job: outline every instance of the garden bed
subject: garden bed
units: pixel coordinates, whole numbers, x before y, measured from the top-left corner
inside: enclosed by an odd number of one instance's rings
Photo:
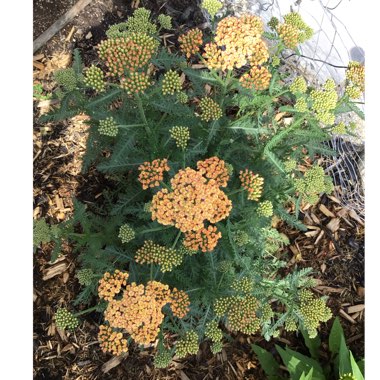
[[[135,379],[263,379],[264,375],[258,361],[251,352],[250,345],[258,342],[265,348],[274,352],[274,344],[280,342],[287,344],[294,350],[304,351],[305,347],[294,333],[286,333],[268,343],[261,337],[235,334],[230,342],[226,342],[221,353],[214,356],[206,345],[202,345],[196,356],[176,361],[166,370],[155,369],[149,350],[142,352],[133,344],[125,357],[114,358],[102,352],[99,346],[97,335],[101,321],[98,313],[91,313],[83,317],[84,321],[73,334],[56,329],[53,316],[58,306],[70,304],[79,292],[79,285],[75,275],[77,262],[73,247],[64,244],[62,255],[58,262],[50,263],[51,245],[46,243],[34,254],[34,375],[36,379],[110,379],[114,378]],[[364,227],[355,214],[341,206],[339,200],[332,196],[323,196],[316,205],[301,210],[301,216],[308,229],[306,233],[290,228],[281,222],[276,227],[290,239],[290,246],[282,252],[289,270],[295,266],[315,268],[314,276],[319,282],[314,291],[329,296],[328,306],[332,309],[334,315],[340,315],[347,341],[356,357],[364,356],[364,309],[351,313],[351,306],[364,304]],[[85,116],[77,116],[65,122],[41,124],[38,120],[42,109],[50,109],[49,100],[35,99],[34,104],[34,219],[45,218],[52,225],[68,219],[73,213],[72,197],[90,206],[101,205],[104,200],[103,188],[114,186],[112,177],[100,173],[93,168],[87,174],[81,174],[81,159],[85,151],[88,129]],[[54,69],[67,66],[74,46],[80,48],[87,67],[97,58],[93,46],[105,37],[105,32],[110,24],[122,21],[132,10],[121,1],[110,2],[96,1],[68,25],[41,50],[35,60],[34,82],[41,83],[44,93],[52,91],[54,84],[50,75]],[[193,6],[184,7],[183,2],[165,2],[169,14],[177,15],[176,27],[200,25],[202,21],[200,17],[191,18]],[[321,326],[321,337],[327,337],[333,320]],[[161,6],[155,2],[141,4],[157,12]],[[35,31],[38,36],[52,20],[43,24],[40,20],[41,29]],[[64,12],[72,5],[69,1],[60,11]],[[174,43],[174,37],[167,36],[168,43]],[[46,9],[42,6],[35,8],[35,12]],[[36,12],[35,21],[39,20]]]

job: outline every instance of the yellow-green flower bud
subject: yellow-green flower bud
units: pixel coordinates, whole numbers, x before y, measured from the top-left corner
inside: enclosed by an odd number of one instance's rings
[[[223,348],[223,343],[221,342],[214,342],[210,347],[212,353],[215,354],[221,352]]]
[[[345,134],[347,133],[346,126],[343,122],[341,122],[337,124],[331,129],[332,133],[337,134],[341,134],[339,135]]]
[[[77,271],[76,276],[80,285],[88,286],[91,285],[94,276],[94,272],[90,269],[87,268],[80,270]]]
[[[203,0],[201,7],[207,11],[210,15],[212,19],[214,18],[217,12],[221,9],[223,5],[220,1],[216,0]]]
[[[172,28],[172,17],[167,15],[160,14],[157,19],[163,29],[167,29],[168,30]]]
[[[170,70],[164,74],[164,78],[162,82],[162,89],[163,95],[169,94],[173,95],[176,91],[181,91],[182,86],[180,76],[174,71]]]
[[[178,148],[185,149],[187,148],[188,140],[190,139],[190,135],[189,128],[187,127],[180,126],[176,126],[172,128],[171,128],[170,132],[171,136],[175,141]]]
[[[112,116],[110,117],[105,118],[107,119],[101,120],[99,121],[99,125],[98,130],[100,134],[108,136],[113,137],[117,136],[118,132],[118,127],[115,121]]]
[[[253,281],[247,277],[243,277],[242,279],[235,279],[232,284],[231,287],[233,290],[247,294],[251,293],[253,290]]]
[[[237,246],[241,247],[246,245],[250,243],[251,242],[248,234],[244,231],[239,230],[235,232],[233,236],[233,239]]]
[[[293,82],[289,87],[290,91],[294,94],[301,93],[305,93],[307,89],[307,84],[304,78],[299,76],[300,77],[296,77]]]
[[[61,69],[55,72],[54,73],[54,78],[57,83],[62,86],[68,91],[72,91],[76,88],[77,84],[77,79],[75,71],[73,68],[68,68],[64,69]]]
[[[135,231],[131,228],[129,224],[125,224],[120,227],[120,228],[118,237],[120,238],[123,244],[127,243],[134,239],[135,237]]]
[[[222,110],[218,104],[212,99],[208,97],[206,97],[201,99],[199,106],[202,112],[200,118],[205,121],[216,120],[217,120],[222,117],[223,113],[222,114]]]
[[[294,106],[294,107],[297,112],[301,112],[303,113],[308,111],[308,105],[306,99],[303,97],[299,97],[301,98],[298,98]]]
[[[216,321],[212,321],[208,323],[207,322],[205,332],[205,336],[210,339],[214,342],[217,342],[222,340],[223,336],[222,330],[218,327],[218,323]]]
[[[101,69],[93,65],[91,67],[86,70],[85,76],[84,83],[88,86],[99,92],[101,92],[105,91],[105,88],[104,75]]]
[[[273,214],[273,205],[271,201],[267,200],[266,201],[260,202],[258,205],[257,214],[263,217],[271,217]]]
[[[65,308],[62,308],[58,309],[55,315],[55,322],[57,327],[63,330],[66,329],[75,329],[79,324],[79,322],[77,318]]]
[[[184,92],[182,91],[177,94],[177,98],[180,103],[185,104],[188,102],[189,98],[187,94]]]
[[[297,164],[296,160],[292,159],[290,159],[284,162],[284,167],[286,172],[289,173],[293,171],[297,168]]]
[[[199,349],[198,336],[196,332],[194,331],[189,331],[185,333],[184,337],[179,340],[176,345],[176,354],[179,358],[183,358],[187,356],[187,354],[195,354],[197,353]]]
[[[154,366],[157,368],[167,368],[171,362],[172,360],[172,356],[169,350],[165,350],[165,349],[157,353],[154,359]]]

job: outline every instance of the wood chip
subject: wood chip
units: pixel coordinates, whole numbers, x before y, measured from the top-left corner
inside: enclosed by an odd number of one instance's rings
[[[60,262],[56,264],[55,264],[44,271],[43,280],[44,281],[46,281],[56,276],[61,274],[66,271],[68,267],[67,262]]]
[[[324,235],[324,231],[322,230],[319,235],[315,241],[315,245],[317,245],[323,236]]]
[[[321,204],[319,205],[319,209],[322,213],[328,217],[334,218],[335,216],[325,205]]]
[[[193,64],[191,67],[194,69],[202,69],[206,67],[205,65],[201,64]]]
[[[354,336],[348,339],[347,338],[347,342],[348,344],[353,342],[363,337],[365,335],[363,334],[358,334]]]
[[[365,297],[365,288],[363,287],[358,287],[357,292],[358,295],[363,298]]]
[[[339,313],[342,317],[346,319],[353,324],[356,324],[356,321],[343,310],[341,309],[340,308]]]
[[[331,195],[328,195],[327,197],[334,202],[340,205],[341,203],[337,198]]]
[[[320,266],[322,273],[325,273],[326,268],[326,264],[324,263]]]
[[[65,273],[64,271],[63,278],[63,282],[66,283],[67,283],[67,282],[69,278],[69,274],[67,270]]]
[[[313,230],[315,231],[309,231],[304,233],[305,236],[309,237],[313,237],[319,234],[319,231],[317,230]]]
[[[101,369],[103,373],[107,373],[112,369],[119,365],[123,360],[125,358],[128,356],[128,352],[112,358],[104,364],[103,365],[101,368]]]
[[[338,218],[334,218],[332,219],[331,219],[329,223],[328,223],[326,227],[332,232],[335,233],[339,228],[340,223],[340,219]]]
[[[349,216],[363,226],[364,226],[364,224],[360,217],[358,215],[354,210],[350,210],[349,212]]]
[[[43,57],[44,59],[44,54],[40,53],[42,54],[38,54],[34,56],[33,57],[33,61],[37,61],[42,59]]]
[[[351,314],[359,312],[365,309],[365,305],[363,304],[358,304],[360,305],[356,305],[348,307],[347,310],[348,313]]]
[[[312,219],[314,222],[314,223],[319,224],[321,223],[317,216],[313,213],[310,214],[310,215]]]
[[[316,286],[315,289],[323,291],[330,293],[342,293],[343,291],[343,289],[335,288],[327,286],[320,285],[322,286]]]
[[[181,369],[180,374],[181,380],[190,380],[190,379]]]

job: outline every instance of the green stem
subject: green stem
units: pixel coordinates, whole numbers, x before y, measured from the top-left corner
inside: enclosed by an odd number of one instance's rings
[[[150,279],[152,282],[153,278],[153,263],[151,263],[150,268]]]
[[[172,226],[168,226],[166,227],[158,227],[145,230],[139,232],[139,234],[143,234],[153,232],[162,231],[167,229],[172,228]]]
[[[218,284],[217,288],[219,291],[219,288],[224,277],[225,273],[222,273],[222,275]]]
[[[171,248],[174,249],[181,235],[181,231],[179,231],[173,244]]]
[[[143,107],[141,98],[140,98],[139,94],[135,94],[135,97],[139,111],[141,119],[143,120],[145,129],[149,137],[152,135],[152,132],[148,125],[148,124]]]
[[[184,148],[183,150],[183,167],[185,170],[186,166],[186,152]]]
[[[227,196],[229,196],[233,195],[237,193],[243,192],[245,190],[244,188],[240,188],[238,189],[233,191],[227,194]]]
[[[75,317],[77,317],[90,312],[97,310],[98,306],[94,306],[94,307],[89,308],[80,312],[74,314]]]

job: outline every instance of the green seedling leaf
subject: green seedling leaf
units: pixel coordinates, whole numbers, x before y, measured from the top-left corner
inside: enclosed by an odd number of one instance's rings
[[[329,339],[329,349],[331,353],[338,354],[339,352],[340,344],[342,335],[344,339],[344,333],[338,317],[334,320],[334,322],[330,332]]]
[[[364,380],[364,378],[363,374],[355,360],[353,356],[351,351],[349,352],[350,356],[350,360],[352,371],[353,376],[357,379],[355,380]]]
[[[312,380],[313,378],[313,368],[311,368],[309,372],[305,375],[305,372],[303,372],[300,378],[300,380]]]
[[[345,339],[343,334],[341,337],[341,341],[340,345],[338,359],[339,357],[339,375],[352,372],[351,368],[350,357],[349,351],[345,342]]]
[[[274,358],[272,354],[257,345],[252,345],[252,350],[254,351],[258,358],[261,366],[268,377],[268,380],[274,380],[279,379],[278,374],[279,369],[279,365],[275,359]]]

